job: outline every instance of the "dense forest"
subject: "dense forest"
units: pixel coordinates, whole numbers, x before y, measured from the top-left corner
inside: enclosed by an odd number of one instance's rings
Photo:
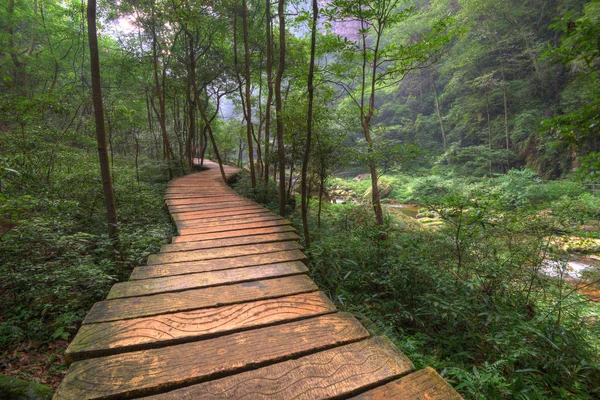
[[[371,332],[388,335],[418,367],[432,366],[467,399],[591,399],[600,397],[600,8],[598,0],[505,0],[311,0],[224,0],[216,1],[160,0],[1,0],[0,13],[0,373],[56,387],[65,372],[64,350],[91,306],[171,238],[175,231],[162,204],[167,181],[200,168],[203,159],[244,168],[234,188],[294,221],[307,249],[312,277],[338,307],[355,314]]]

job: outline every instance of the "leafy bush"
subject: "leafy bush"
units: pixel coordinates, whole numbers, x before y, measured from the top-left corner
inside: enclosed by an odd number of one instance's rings
[[[598,329],[598,322],[585,322],[582,298],[569,288],[565,279],[551,278],[541,273],[544,260],[554,258],[548,247],[548,239],[556,230],[555,221],[544,217],[529,209],[497,210],[498,197],[481,194],[470,186],[465,193],[447,188],[445,196],[438,196],[430,205],[446,222],[439,230],[401,231],[394,221],[388,219],[383,227],[375,225],[369,209],[362,206],[345,205],[329,206],[326,212],[326,225],[314,235],[310,251],[313,277],[340,306],[358,315],[374,331],[390,335],[411,356],[419,368],[432,363],[468,398],[479,399],[502,398],[586,398],[591,391],[598,390],[597,383],[600,377],[599,352],[594,347],[593,331]],[[388,240],[380,240],[382,231],[387,233]]]
[[[16,346],[23,341],[34,340],[43,343],[56,339],[67,339],[76,331],[77,326],[94,303],[104,298],[113,283],[126,278],[133,267],[142,264],[150,253],[157,252],[173,230],[168,217],[163,208],[163,197],[166,175],[163,164],[141,172],[139,181],[134,166],[126,160],[115,159],[114,182],[119,218],[120,239],[118,248],[114,249],[107,237],[103,196],[95,154],[64,152],[58,158],[50,175],[31,172],[40,169],[38,165],[20,164],[13,157],[10,169],[30,172],[5,174],[0,210],[0,275],[0,300],[3,305],[0,317],[0,347]],[[141,165],[157,165],[144,160]]]

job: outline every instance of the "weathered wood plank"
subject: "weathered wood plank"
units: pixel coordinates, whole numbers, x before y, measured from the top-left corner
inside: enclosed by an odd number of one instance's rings
[[[183,262],[188,261],[195,261],[213,259],[218,259],[246,255],[268,253],[279,251],[302,249],[302,246],[296,242],[292,241],[288,242],[281,242],[265,244],[249,245],[237,246],[213,249],[208,249],[195,251],[168,253],[162,253],[149,256],[147,263],[149,265]]]
[[[243,198],[236,194],[231,194],[233,195],[228,195],[216,197],[216,198],[212,197],[202,198],[180,199],[174,199],[170,200],[168,199],[165,201],[167,205],[171,206],[176,205],[187,205],[192,204],[197,205],[195,204],[203,205],[215,203],[219,204],[232,201],[238,201]]]
[[[211,240],[197,241],[185,243],[173,244],[166,244],[161,247],[161,252],[166,253],[170,252],[187,251],[214,248],[254,244],[279,242],[295,240],[299,240],[301,238],[294,232],[284,232],[282,233],[276,233],[230,238],[220,238]]]
[[[177,223],[181,222],[185,222],[187,223],[192,222],[196,224],[212,224],[224,222],[229,223],[234,222],[232,221],[242,222],[249,219],[269,217],[275,216],[280,217],[268,210],[255,210],[251,212],[247,212],[243,214],[207,217],[203,216],[198,216],[188,212],[184,213],[178,213],[174,219]]]
[[[366,392],[352,398],[355,400],[382,400],[386,399],[405,400],[421,399],[434,400],[461,400],[462,397],[432,368],[428,368],[414,372],[406,376],[394,381]]]
[[[181,219],[199,219],[210,218],[223,217],[243,215],[259,213],[270,211],[260,206],[249,206],[245,207],[237,208],[233,210],[215,211],[207,210],[209,211],[186,211],[172,215],[174,220]]]
[[[172,244],[191,242],[197,241],[210,240],[221,238],[229,238],[247,236],[259,235],[272,233],[289,232],[297,232],[295,228],[291,225],[279,225],[275,226],[262,228],[256,228],[239,230],[216,232],[201,234],[196,234],[180,236],[174,236],[172,239]]]
[[[291,262],[215,271],[206,272],[194,274],[173,276],[116,283],[111,289],[106,300],[120,298],[153,295],[158,293],[175,292],[205,287],[217,286],[227,284],[246,282],[256,280],[301,274],[308,272],[308,270],[304,263],[299,261]]]
[[[378,337],[312,354],[298,359],[279,363],[251,371],[145,398],[149,400],[192,399],[296,399],[313,400],[345,397],[363,389],[408,373],[414,369],[412,364],[386,337]]]
[[[242,223],[231,225],[213,226],[181,229],[178,234],[182,235],[206,234],[208,233],[228,231],[235,230],[250,229],[284,225],[291,225],[290,221],[283,219],[277,219],[273,220],[259,222]]]
[[[225,210],[234,210],[250,206],[256,206],[256,203],[248,200],[237,200],[229,202],[208,204],[204,205],[196,204],[176,206],[169,206],[169,211],[172,215],[172,213],[176,213],[194,211]]]
[[[201,261],[197,261],[136,267],[130,276],[130,280],[134,280],[154,278],[167,276],[188,274],[253,266],[279,263],[293,261],[302,261],[306,260],[305,254],[298,250],[292,250],[263,254],[234,257],[224,259]]]
[[[279,298],[264,300],[206,309],[135,319],[83,325],[65,353],[67,358],[71,361],[175,344],[242,330],[313,317],[335,312],[335,307],[321,291]]]
[[[76,362],[72,364],[56,395],[56,399],[103,399],[111,397],[127,397],[136,395],[151,394],[199,382],[222,375],[299,356],[309,352],[359,340],[367,337],[368,333],[352,316],[345,314],[331,314],[305,320],[242,332],[205,340],[160,348],[109,356]]]
[[[293,276],[221,286],[148,296],[101,301],[96,303],[86,317],[83,323],[86,324],[134,318],[186,311],[250,301],[281,297],[296,294],[311,292],[318,290],[315,284],[306,274]]]
[[[233,224],[249,222],[254,222],[266,220],[280,219],[282,217],[267,210],[263,210],[261,211],[239,215],[228,215],[204,218],[205,217],[197,217],[193,215],[188,215],[188,213],[179,213],[173,220],[179,225],[183,227],[210,226],[225,224],[229,225]]]
[[[177,220],[176,222],[178,229],[185,230],[183,229],[206,228],[210,228],[216,226],[234,225],[241,224],[258,222],[273,221],[273,220],[291,223],[291,222],[274,213],[266,213],[265,215],[255,216],[240,219],[236,218],[227,218],[214,221],[194,220],[196,219],[188,220]]]
[[[221,190],[223,191],[211,191],[211,194],[200,192],[177,193],[165,194],[164,200],[190,199],[198,199],[199,202],[209,199],[220,199],[224,197],[238,196],[235,192],[231,191]]]

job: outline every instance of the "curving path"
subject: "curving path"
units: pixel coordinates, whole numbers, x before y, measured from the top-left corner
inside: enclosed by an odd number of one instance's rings
[[[461,399],[459,395],[431,368],[415,371],[411,362],[385,337],[372,338],[362,325],[349,314],[339,312],[308,276],[298,235],[289,221],[240,196],[222,182],[217,164],[204,161],[208,170],[171,180],[164,198],[180,233],[157,254],[150,256],[148,265],[134,269],[129,281],[115,284],[105,300],[94,305],[66,353],[72,363],[56,394],[55,399],[113,399],[145,397],[155,399],[312,399],[335,398],[376,399]],[[238,172],[236,168],[226,167],[228,178]]]

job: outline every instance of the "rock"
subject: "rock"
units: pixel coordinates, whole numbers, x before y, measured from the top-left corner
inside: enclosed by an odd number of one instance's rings
[[[52,398],[53,394],[53,390],[49,387],[33,382],[27,381],[6,375],[0,374],[0,398],[8,400],[48,400]]]
[[[353,178],[353,181],[361,181],[365,179],[370,178],[370,174],[360,174]]]
[[[379,192],[380,199],[385,199],[391,193],[392,189],[391,185],[385,184],[379,184],[378,188]],[[372,201],[371,200],[372,190],[370,187],[369,189],[367,189],[363,195],[363,199],[368,202]]]

